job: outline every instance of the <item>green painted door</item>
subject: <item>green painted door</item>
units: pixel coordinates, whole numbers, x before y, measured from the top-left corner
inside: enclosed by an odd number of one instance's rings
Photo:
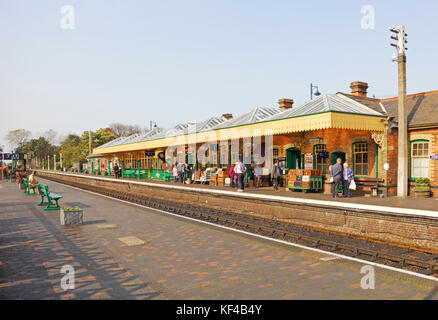
[[[287,156],[286,160],[286,164],[288,169],[299,169],[300,167],[301,158],[300,156],[300,152],[298,149],[294,148],[291,148],[287,150],[287,152],[286,156]]]
[[[342,159],[342,164],[345,163],[346,159],[346,157],[345,152],[336,152],[332,153],[332,164],[336,164],[337,159],[340,158]]]

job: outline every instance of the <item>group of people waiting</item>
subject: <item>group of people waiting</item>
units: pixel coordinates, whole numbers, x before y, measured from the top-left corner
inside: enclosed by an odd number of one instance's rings
[[[330,167],[330,173],[332,185],[332,194],[333,198],[339,198],[338,192],[339,190],[339,186],[342,185],[343,197],[351,198],[351,189],[350,187],[353,180],[353,170],[349,167],[347,162],[342,165],[342,159],[338,157],[336,164]],[[230,187],[233,188],[237,187],[237,192],[243,192],[245,187],[244,179],[248,169],[243,162],[239,160],[234,164],[232,164],[229,170],[230,183]],[[172,168],[173,177],[173,183],[179,182],[184,184],[190,175],[190,167],[185,163],[179,163]],[[278,160],[274,160],[274,163],[271,169],[271,177],[274,190],[278,191],[282,172],[286,169],[281,167]],[[254,169],[254,187],[258,189],[261,185],[261,179],[263,175],[263,167],[257,164]],[[115,164],[114,168],[115,178],[121,178],[121,170],[117,164]]]
[[[179,181],[181,183],[185,183],[188,178],[189,178],[190,174],[190,169],[188,165],[184,163],[179,163],[176,165],[174,165],[172,170],[173,174],[173,183],[175,183]]]
[[[332,198],[340,198],[338,194],[339,192],[339,186],[342,184],[343,197],[351,198],[351,185],[354,176],[353,171],[346,162],[342,166],[342,159],[338,158],[335,165],[331,166],[330,171],[330,175],[333,183],[332,186]]]

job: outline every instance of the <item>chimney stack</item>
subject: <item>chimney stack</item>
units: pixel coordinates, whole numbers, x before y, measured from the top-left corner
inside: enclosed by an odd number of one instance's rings
[[[278,101],[280,109],[287,110],[287,109],[291,109],[294,102],[294,100],[293,99],[283,98],[284,99],[279,99]]]
[[[357,81],[351,83],[350,87],[352,91],[351,94],[359,97],[363,97],[366,98],[367,96],[368,83],[364,82]]]
[[[227,120],[229,120],[233,118],[233,115],[230,113],[225,113],[227,114],[223,114],[222,117]]]

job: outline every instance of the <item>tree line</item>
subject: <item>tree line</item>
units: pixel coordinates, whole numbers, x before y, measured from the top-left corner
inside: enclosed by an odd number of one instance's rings
[[[32,138],[32,133],[25,129],[18,129],[12,130],[7,134],[6,139],[13,148],[13,153],[22,153],[31,154],[33,158],[37,158],[46,162],[48,156],[51,162],[54,154],[58,157],[62,153],[63,167],[70,168],[80,160],[85,160],[89,153],[89,136],[91,136],[91,150],[116,138],[144,132],[148,130],[142,129],[137,125],[126,125],[119,123],[111,123],[108,128],[101,128],[95,131],[84,131],[81,135],[73,134],[69,134],[64,138],[58,139],[58,134],[53,130],[49,130],[45,132],[37,138]]]

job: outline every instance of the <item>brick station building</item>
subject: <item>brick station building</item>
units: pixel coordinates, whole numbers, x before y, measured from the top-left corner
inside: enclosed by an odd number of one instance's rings
[[[270,170],[273,160],[278,159],[283,167],[290,169],[319,169],[326,178],[323,192],[330,193],[329,168],[339,157],[353,168],[358,188],[354,194],[379,193],[386,195],[395,195],[397,190],[397,113],[398,103],[397,98],[381,99],[367,97],[368,84],[363,82],[352,82],[351,93],[324,94],[299,106],[293,106],[293,99],[280,99],[278,108],[257,108],[236,117],[226,114],[197,123],[183,123],[169,129],[156,128],[143,134],[119,138],[94,149],[89,158],[90,165],[94,174],[103,168],[111,172],[114,163],[118,163],[126,174],[136,172],[138,178],[164,179],[165,172],[171,170],[173,160],[188,163],[193,170],[204,170],[209,167],[213,167],[227,169],[240,158],[253,167],[256,144],[261,146],[261,156],[266,157],[265,170]],[[417,177],[430,177],[433,196],[438,196],[438,160],[433,159],[438,152],[438,91],[409,95],[407,99],[407,104],[410,156],[410,183],[412,188]],[[266,145],[270,146],[265,154]]]

